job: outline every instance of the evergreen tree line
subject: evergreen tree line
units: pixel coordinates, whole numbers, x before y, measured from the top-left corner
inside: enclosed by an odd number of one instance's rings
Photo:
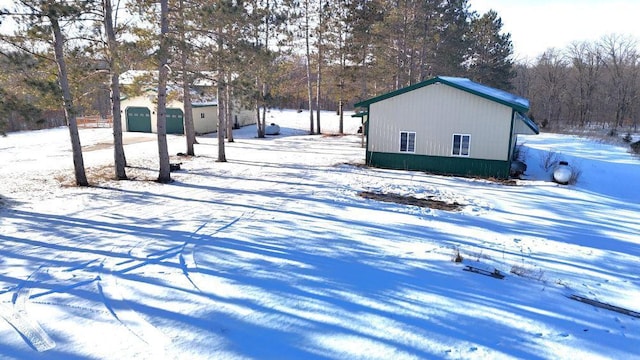
[[[637,40],[630,36],[610,34],[595,42],[574,42],[565,49],[549,49],[531,63],[517,63],[514,67],[516,74],[513,83],[517,93],[529,99],[531,104],[530,116],[547,131],[556,131],[574,129],[606,129],[612,135],[621,132],[637,131],[640,117],[640,56]]]
[[[219,85],[232,87],[234,97],[243,99],[241,106],[251,108],[272,106],[313,110],[348,107],[357,101],[416,83],[437,75],[465,76],[489,85],[508,89],[513,75],[511,58],[512,48],[509,34],[501,34],[502,21],[494,11],[481,15],[470,11],[467,0],[256,0],[234,1],[169,0],[168,4],[167,63],[172,71],[168,76],[178,83],[191,80],[178,78],[183,74],[193,79],[200,72],[221,71],[228,78]],[[105,116],[111,113],[108,71],[157,70],[159,50],[159,7],[156,1],[138,0],[126,1],[126,8],[112,9],[121,19],[114,30],[119,57],[111,62],[107,36],[101,24],[105,23],[104,1],[49,1],[41,3],[65,7],[68,14],[60,13],[65,39],[64,47],[76,112],[80,115],[99,114]],[[34,117],[33,107],[40,110],[60,108],[53,48],[46,40],[49,26],[41,22],[38,35],[33,26],[43,14],[33,14],[40,2],[19,0],[15,8],[3,10],[3,20],[17,19],[21,24],[15,36],[4,35],[1,62],[8,71],[1,75],[0,86],[6,93],[26,95],[0,105],[6,130],[23,128],[26,120],[33,120],[40,126],[57,125],[59,121]],[[21,89],[13,88],[16,83],[23,84]],[[137,89],[122,89],[129,94]]]

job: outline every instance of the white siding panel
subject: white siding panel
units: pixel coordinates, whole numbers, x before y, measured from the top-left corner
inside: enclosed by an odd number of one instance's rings
[[[192,113],[194,124],[194,129],[197,134],[202,134],[211,133],[217,131],[217,124],[218,120],[217,111],[217,106],[199,106],[197,107],[192,107]],[[205,114],[203,119],[202,114]]]
[[[369,150],[379,152],[399,152],[399,131],[416,131],[416,154],[439,156],[452,156],[452,137],[454,133],[471,135],[471,148],[469,157],[494,160],[507,160],[511,127],[512,108],[443,84],[433,84],[370,105]]]
[[[534,135],[536,134],[530,127],[526,125],[524,121],[517,119],[516,120],[514,126],[514,133],[517,134]]]

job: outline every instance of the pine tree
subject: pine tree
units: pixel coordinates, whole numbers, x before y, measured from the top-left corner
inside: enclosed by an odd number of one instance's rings
[[[0,66],[3,70],[0,74],[0,136],[6,132],[53,126],[61,126],[64,122],[44,119],[42,109],[55,107],[59,107],[59,87],[56,81],[51,80],[50,73],[55,72],[54,63],[48,59],[12,49],[0,50]]]
[[[184,129],[186,141],[186,154],[191,156],[195,155],[194,145],[197,143],[193,115],[191,96],[191,92],[192,78],[189,60],[189,56],[194,50],[187,38],[190,37],[190,18],[194,16],[193,11],[194,5],[184,0],[179,0],[177,12],[178,18],[178,51],[180,54],[180,61],[182,89],[184,116]]]
[[[69,130],[73,156],[75,181],[78,186],[88,186],[89,184],[86,176],[82,151],[76,117],[77,111],[74,103],[65,54],[66,39],[62,29],[64,25],[76,25],[83,21],[83,16],[94,10],[95,2],[89,1],[73,1],[59,2],[52,0],[21,0],[13,10],[7,11],[3,15],[14,16],[19,26],[19,34],[15,36],[4,36],[5,41],[23,51],[35,53],[34,47],[25,46],[25,41],[41,42],[53,48],[53,59],[57,67],[57,78],[62,100],[62,105]],[[82,31],[82,27],[77,27],[77,31]]]
[[[513,68],[513,61],[511,60],[513,49],[509,33],[501,33],[502,29],[502,20],[495,11],[491,10],[479,17],[475,17],[472,21],[471,28],[471,49],[468,61],[470,77],[477,82],[482,83],[497,88],[505,90],[511,90],[512,86],[511,81],[515,75]]]
[[[314,127],[313,104],[312,85],[311,60],[312,56],[311,49],[311,16],[312,11],[311,4],[310,0],[304,0],[304,19],[305,23],[304,25],[305,53],[307,81],[308,102],[308,106],[310,121],[310,128],[309,133],[314,135],[315,131]]]
[[[158,150],[159,156],[159,169],[158,182],[163,183],[167,183],[171,182],[170,169],[170,161],[166,133],[166,116],[167,90],[169,50],[169,37],[168,0],[160,0],[160,33],[158,55],[158,82],[157,125]]]
[[[122,127],[122,123],[120,109],[120,91],[119,76],[120,74],[118,44],[114,28],[113,11],[111,0],[103,0],[103,13],[104,17],[103,21],[107,40],[107,47],[109,68],[111,79],[111,97],[113,122],[114,152],[115,176],[117,180],[123,180],[127,179],[126,170],[125,171],[126,162],[123,144]]]
[[[439,2],[435,9],[436,13],[431,15],[433,22],[432,26],[435,31],[433,34],[433,43],[429,52],[433,55],[431,59],[432,75],[465,76],[465,70],[463,65],[467,57],[470,44],[470,21],[469,23],[470,14],[468,0],[449,0]]]

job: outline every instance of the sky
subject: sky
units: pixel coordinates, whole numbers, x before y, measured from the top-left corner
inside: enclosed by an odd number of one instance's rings
[[[216,134],[198,137],[195,157],[171,157],[182,165],[170,184],[157,184],[157,134],[124,133],[128,181],[113,181],[112,128],[80,129],[85,165],[93,187],[73,187],[73,168],[68,128],[12,133],[0,138],[0,267],[0,356],[3,360],[160,359],[218,360],[445,359],[640,359],[640,278],[638,274],[640,202],[638,161],[623,146],[572,136],[545,133],[519,138],[521,154],[528,166],[524,179],[510,185],[485,180],[365,167],[357,118],[345,117],[346,136],[306,135],[309,115],[292,110],[270,111],[267,120],[281,126],[281,134],[257,140],[254,125],[234,130],[235,142],[226,144],[227,163],[217,162]],[[455,211],[364,198],[361,192],[459,204]],[[565,159],[578,175],[576,184],[564,186],[552,182],[546,159]],[[575,301],[570,296],[580,296],[637,312],[633,316]],[[335,112],[322,112],[323,130],[334,133],[339,126]],[[170,155],[185,150],[184,136],[167,135]],[[464,271],[466,266],[487,270],[489,275]],[[488,276],[496,271],[506,276],[501,279]]]
[[[550,47],[564,49],[573,41],[596,41],[605,36],[613,33],[632,36],[636,38],[640,37],[640,33],[637,25],[637,14],[640,14],[640,0],[613,0],[609,1],[601,0],[469,0],[472,9],[482,14],[491,9],[496,10],[503,21],[503,31],[511,33],[514,46],[514,54],[517,60],[535,59],[539,55]],[[0,7],[10,4],[11,0],[0,0]],[[0,26],[0,29],[6,29],[6,26]]]
[[[573,41],[596,41],[605,36],[613,33],[632,36],[637,39],[640,34],[637,19],[640,12],[640,0],[614,0],[610,1],[600,0],[470,0],[471,9],[483,14],[491,9],[496,10],[503,22],[503,28],[505,32],[511,33],[516,59],[534,59],[548,48],[552,47],[563,49]]]

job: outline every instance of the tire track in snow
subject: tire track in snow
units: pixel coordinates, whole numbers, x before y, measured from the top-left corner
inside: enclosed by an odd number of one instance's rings
[[[193,237],[209,223],[207,221],[192,233],[189,240],[185,241],[179,254],[178,253],[178,258],[181,270],[183,274],[191,285],[195,288],[198,292],[203,293],[202,289],[194,282],[189,272],[189,267],[196,269],[197,265],[194,255],[194,250],[196,245],[192,241]],[[212,233],[212,235],[217,233],[231,226],[239,221],[244,215],[243,213],[237,217],[230,222],[219,228]],[[188,263],[186,262],[184,254],[188,256],[186,257],[191,261]]]
[[[3,304],[0,304],[0,317],[4,318],[20,335],[28,344],[38,352],[42,352],[53,349],[56,345],[55,341],[51,339],[38,323],[38,322],[30,318],[26,311],[17,309],[16,308],[15,303],[13,309]]]
[[[189,269],[197,269],[197,264],[195,260],[195,246],[194,241],[199,235],[198,233],[211,222],[206,221],[190,234],[182,244],[149,253],[143,258],[132,255],[147,247],[141,242],[136,243],[128,252],[130,258],[116,263],[112,269],[102,269],[97,284],[99,294],[105,306],[111,315],[134,335],[149,346],[153,354],[153,358],[178,358],[173,350],[171,339],[146,320],[137,312],[126,304],[126,300],[119,290],[116,274],[123,274],[143,267],[150,264],[155,264],[167,259],[177,257],[181,271],[191,286],[198,292],[204,294],[204,292],[191,277]],[[252,217],[255,211],[251,211],[248,215],[244,212],[224,225],[216,229],[211,235],[224,231],[241,220]],[[105,258],[99,266],[104,267]]]
[[[150,323],[130,307],[126,305],[125,300],[118,289],[117,280],[112,274],[104,272],[97,284],[98,291],[105,306],[113,317],[135,336],[145,343],[149,345],[153,358],[165,359],[166,358],[178,358],[172,354],[171,345],[171,339]]]
[[[198,266],[195,256],[195,251],[196,245],[192,241],[195,235],[209,223],[207,221],[192,233],[189,240],[185,241],[178,256],[179,263],[183,274],[189,282],[199,293],[205,293],[195,282],[190,274],[189,269],[197,270]],[[254,216],[255,210],[250,212],[248,216],[245,216],[246,212],[244,212],[229,222],[215,230],[215,231],[209,235],[212,236],[229,228],[243,219],[249,219]]]
[[[100,274],[96,284],[99,295],[103,304],[110,314],[133,335],[149,346],[151,358],[156,359],[177,359],[172,348],[172,340],[156,327],[145,319],[136,311],[126,304],[126,300],[120,291],[117,279],[113,274],[123,274],[176,255],[180,248],[175,246],[168,249],[148,253],[145,258],[138,257],[133,254],[138,250],[147,250],[144,241],[139,241],[127,251],[130,258],[116,263],[111,268],[104,268],[107,258],[103,258],[98,266]]]
[[[21,285],[18,288],[12,299],[12,308],[0,303],[0,316],[8,322],[32,348],[39,352],[47,351],[53,349],[56,345],[55,341],[51,338],[35,319],[30,317],[26,309],[26,303],[31,297],[31,289]],[[40,267],[25,280],[28,281],[42,271],[42,267]]]

